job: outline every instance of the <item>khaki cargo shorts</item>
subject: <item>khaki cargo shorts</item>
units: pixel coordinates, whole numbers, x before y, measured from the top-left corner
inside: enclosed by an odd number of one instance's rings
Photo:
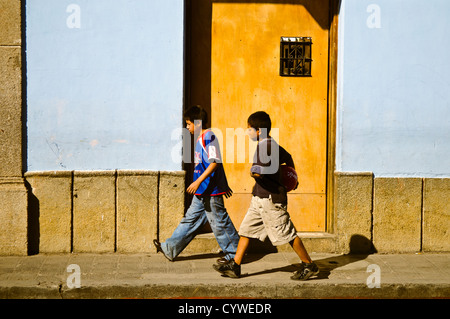
[[[253,195],[250,206],[240,226],[239,235],[250,238],[255,238],[264,241],[268,236],[274,246],[282,245],[290,242],[295,239],[297,233],[284,204],[273,203],[271,198],[261,198]]]

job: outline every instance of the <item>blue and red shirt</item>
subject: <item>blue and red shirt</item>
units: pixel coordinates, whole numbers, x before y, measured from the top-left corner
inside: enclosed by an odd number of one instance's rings
[[[195,163],[193,180],[196,181],[209,166],[213,162],[218,163],[216,170],[202,182],[194,195],[218,196],[227,193],[230,189],[228,185],[221,158],[219,143],[217,138],[211,130],[206,130],[197,140],[194,151],[194,165]]]

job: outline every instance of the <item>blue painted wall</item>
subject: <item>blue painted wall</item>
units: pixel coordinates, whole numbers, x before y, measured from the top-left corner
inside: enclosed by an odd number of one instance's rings
[[[181,170],[181,163],[173,161],[170,153],[182,151],[179,139],[172,140],[172,131],[182,126],[183,90],[183,53],[184,5],[182,0],[70,0],[26,0],[27,89],[28,170],[93,170],[126,169]]]
[[[377,176],[391,176],[450,177],[450,61],[449,57],[450,45],[450,0],[343,0],[339,20],[339,44],[337,150],[336,162],[338,171],[350,172],[359,171],[371,171]]]
[[[28,170],[148,169],[153,170],[181,170],[181,163],[173,160],[172,155],[181,152],[181,142],[171,134],[182,126],[183,74],[183,0],[26,0]],[[450,177],[450,65],[448,54],[450,47],[450,0],[343,0],[339,20],[337,140],[336,170],[347,172],[372,171],[377,176],[391,176]]]

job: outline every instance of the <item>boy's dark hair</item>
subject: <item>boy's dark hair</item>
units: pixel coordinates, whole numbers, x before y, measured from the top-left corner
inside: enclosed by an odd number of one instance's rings
[[[261,129],[267,129],[267,133],[269,133],[271,129],[271,121],[270,117],[266,112],[262,111],[258,111],[250,115],[248,119],[248,124],[253,128],[256,130]]]
[[[206,111],[200,106],[199,105],[195,105],[186,110],[184,114],[184,119],[189,121],[193,123],[196,121],[202,121],[202,127],[203,129],[207,128],[208,120],[208,115]]]

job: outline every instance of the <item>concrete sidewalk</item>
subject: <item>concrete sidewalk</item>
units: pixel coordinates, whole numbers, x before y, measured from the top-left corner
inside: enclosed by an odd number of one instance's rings
[[[253,254],[247,256],[246,263],[242,265],[243,278],[235,279],[223,277],[213,269],[212,265],[220,255],[214,254],[183,255],[177,258],[175,262],[169,262],[160,254],[89,254],[39,255],[23,257],[0,257],[0,298],[4,299],[31,298],[74,299],[87,298],[259,298],[281,299],[292,298],[450,298],[450,254],[409,254],[387,255],[380,254],[360,255],[310,254],[322,271],[317,277],[304,282],[290,280],[291,274],[295,271],[299,261],[295,253],[280,252],[269,254]],[[80,269],[79,282],[80,288],[72,287],[77,285],[77,269]]]

